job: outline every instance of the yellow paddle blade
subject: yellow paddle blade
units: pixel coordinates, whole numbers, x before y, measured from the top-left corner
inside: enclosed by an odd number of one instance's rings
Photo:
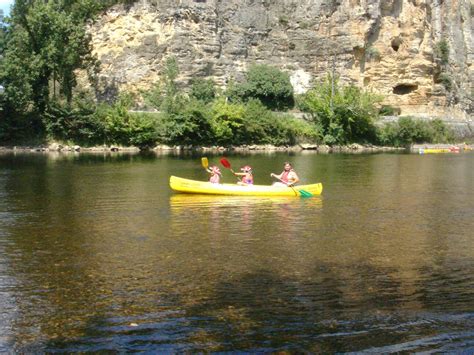
[[[206,169],[207,169],[209,165],[207,157],[202,157],[201,160],[202,166]]]

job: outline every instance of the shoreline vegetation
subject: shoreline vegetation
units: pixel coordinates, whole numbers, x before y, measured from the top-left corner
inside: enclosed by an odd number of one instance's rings
[[[414,144],[408,147],[378,146],[368,144],[362,145],[357,143],[341,146],[335,146],[304,144],[289,146],[257,145],[223,147],[213,146],[209,147],[205,146],[175,146],[159,145],[150,149],[146,149],[147,152],[154,152],[162,154],[170,153],[193,152],[213,154],[234,153],[293,152],[311,152],[324,154],[337,153],[371,153],[394,152],[408,152],[417,153],[422,149],[451,149],[457,152],[470,151],[474,151],[474,144],[467,144],[463,142],[454,144]],[[137,146],[105,146],[83,147],[76,145],[65,145],[57,143],[52,143],[48,145],[30,146],[0,146],[0,152],[41,153],[60,153],[64,154],[73,153],[138,153],[144,151]]]
[[[85,23],[98,12],[118,1],[110,0],[99,6],[92,1],[73,5],[69,2],[15,2],[7,25],[0,24],[0,83],[4,89],[0,94],[0,146],[21,147],[32,145],[34,151],[87,151],[122,150],[149,150],[160,146],[162,151],[175,147],[220,147],[236,151],[269,150],[314,150],[322,152],[342,151],[346,152],[402,150],[414,144],[453,143],[456,139],[454,132],[440,119],[422,120],[409,117],[400,117],[392,122],[382,122],[381,117],[396,115],[398,108],[384,105],[382,96],[346,82],[334,72],[320,82],[314,82],[307,92],[297,95],[286,72],[265,64],[252,64],[239,81],[230,78],[224,87],[216,85],[211,76],[191,78],[188,82],[179,81],[180,75],[177,58],[170,54],[160,68],[160,78],[153,87],[141,92],[121,92],[118,87],[109,88],[110,94],[105,99],[97,85],[100,64],[93,54],[90,39],[85,30]],[[78,71],[87,72],[90,82],[89,87],[78,87]],[[44,27],[44,23],[56,24]]]

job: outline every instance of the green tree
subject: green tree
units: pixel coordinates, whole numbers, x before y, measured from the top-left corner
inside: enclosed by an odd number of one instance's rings
[[[216,91],[214,83],[211,79],[205,80],[207,79],[198,78],[191,81],[191,96],[197,99],[206,103],[210,102],[214,99],[216,95]]]
[[[130,108],[135,100],[130,94],[122,93],[113,105],[100,104],[95,113],[95,122],[100,122],[103,131],[104,143],[111,144],[119,144],[127,146],[134,145],[142,148],[154,146],[158,139],[158,135],[157,126],[159,118],[156,114],[138,114],[130,112]]]
[[[246,81],[240,84],[230,85],[227,95],[232,99],[239,99],[245,101],[254,98],[258,98],[267,108],[278,110],[285,110],[294,106],[293,88],[291,84],[289,75],[273,67],[266,65],[252,65],[246,75]]]
[[[402,146],[407,146],[416,143],[443,143],[452,142],[454,139],[454,132],[446,126],[443,121],[436,119],[428,121],[406,117],[400,117],[400,119],[396,122],[387,123],[378,130],[378,138],[380,143],[385,145]]]
[[[31,117],[40,117],[46,110],[51,100],[58,100],[63,97],[69,106],[72,101],[73,90],[76,85],[76,69],[95,69],[96,60],[91,53],[90,39],[85,30],[84,22],[94,9],[93,1],[87,0],[80,0],[76,1],[68,0],[45,1],[39,0],[16,0],[12,10],[0,76],[0,81],[4,83],[6,89],[5,96],[6,103],[12,114],[17,115],[36,113]],[[39,130],[41,121],[37,118],[35,127]]]
[[[322,131],[325,143],[330,144],[344,144],[352,142],[374,142],[376,139],[376,134],[375,121],[378,117],[378,108],[377,104],[383,99],[380,96],[364,91],[353,85],[340,86],[335,79],[334,84],[329,75],[327,80],[320,85],[310,90],[299,99],[299,106],[302,111],[309,113],[312,120]]]
[[[158,82],[154,86],[150,91],[144,93],[145,102],[155,108],[170,113],[180,110],[180,107],[183,103],[185,98],[178,91],[176,80],[179,74],[179,69],[176,57],[172,56],[167,58],[162,73],[162,83]]]
[[[180,100],[186,100],[179,106],[179,110],[165,113],[160,130],[160,141],[167,144],[176,145],[208,145],[212,143],[213,139],[213,130],[211,125],[209,109],[204,103],[194,99],[188,100],[181,97]]]
[[[226,102],[224,98],[219,98],[213,102],[211,110],[211,123],[216,141],[216,143],[224,145],[237,144],[241,143],[233,139],[238,135],[244,124],[244,116],[245,108],[243,104]]]

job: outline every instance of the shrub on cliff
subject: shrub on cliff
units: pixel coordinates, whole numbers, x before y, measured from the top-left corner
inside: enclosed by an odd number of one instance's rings
[[[237,145],[270,144],[277,146],[288,145],[293,145],[300,142],[317,142],[320,136],[314,125],[302,120],[289,116],[282,116],[271,111],[266,107],[257,99],[252,99],[245,103],[229,103],[222,98],[215,101],[212,106],[211,113],[211,122],[213,129],[215,142],[220,145]]]
[[[452,142],[454,138],[454,134],[441,120],[437,119],[431,121],[417,120],[410,117],[402,117],[396,122],[391,122],[386,124],[379,129],[377,133],[379,143],[383,145],[399,146],[399,147],[417,143],[443,143]]]
[[[191,91],[190,95],[196,99],[205,103],[209,103],[209,102],[213,101],[216,96],[216,91],[214,83],[211,79],[205,80],[207,79],[198,78],[191,80]]]
[[[240,144],[239,139],[239,132],[241,131],[244,124],[244,115],[245,109],[244,104],[227,102],[224,98],[219,98],[214,101],[211,107],[211,124],[213,129],[215,142],[220,145]]]
[[[293,145],[302,142],[316,142],[321,139],[315,127],[304,120],[298,119],[290,115],[282,115],[268,110],[259,100],[253,99],[246,103],[244,107],[243,125],[239,132],[239,140],[240,144],[269,144],[277,146],[288,145]]]
[[[214,140],[214,133],[210,118],[210,113],[208,107],[203,103],[197,100],[191,100],[181,97],[180,99],[181,105],[175,105],[173,111],[169,111],[163,114],[162,118],[158,126],[159,142],[170,145],[210,145]]]
[[[60,104],[59,102],[52,102],[43,116],[43,121],[46,129],[47,137],[50,139],[63,141],[65,142],[70,141],[81,145],[98,144],[103,144],[105,128],[104,122],[98,119],[95,113],[95,108],[93,105],[89,106],[83,105],[76,105],[72,106]]]
[[[434,47],[434,53],[435,59],[441,63],[443,65],[447,65],[449,62],[449,54],[450,50],[449,49],[449,45],[446,39],[442,39],[436,43]]]
[[[382,99],[380,96],[364,91],[357,87],[352,85],[340,86],[337,81],[329,76],[326,81],[308,91],[298,99],[298,105],[301,110],[308,113],[312,122],[318,127],[322,134],[324,143],[329,144],[346,144],[352,142],[366,143],[376,141],[376,134],[375,121],[378,117],[378,109],[377,105]]]
[[[158,121],[156,115],[151,115],[131,113],[129,110],[133,101],[131,95],[122,94],[113,105],[108,105],[104,104],[99,106],[96,111],[94,116],[97,121],[102,123],[104,127],[103,129],[104,143],[109,144],[120,144],[126,146],[134,145],[140,147],[146,147],[153,146],[158,139],[157,125]]]
[[[266,65],[252,65],[246,75],[246,80],[242,83],[233,85],[229,85],[226,95],[233,101],[247,101],[253,98],[259,99],[267,108],[274,110],[285,110],[294,107],[294,101],[293,88],[291,84],[289,75],[273,67]]]

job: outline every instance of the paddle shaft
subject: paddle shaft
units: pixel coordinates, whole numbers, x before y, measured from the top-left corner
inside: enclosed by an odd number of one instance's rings
[[[279,180],[287,186],[290,187],[294,192],[296,197],[297,195],[298,197],[298,193],[297,191],[292,185],[287,182],[283,181],[281,178],[276,175],[272,173],[272,175],[271,176]]]
[[[298,196],[298,194],[302,197],[312,197],[313,195],[311,192],[301,189],[296,190],[292,185],[284,181],[276,175],[272,173],[272,175],[271,176],[276,178],[289,187],[294,191],[296,196]]]

